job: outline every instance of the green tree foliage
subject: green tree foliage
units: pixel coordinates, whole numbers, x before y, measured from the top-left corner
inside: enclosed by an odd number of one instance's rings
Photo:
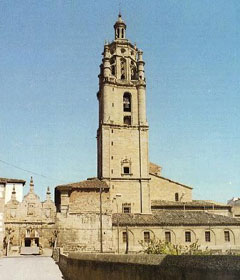
[[[211,251],[206,247],[204,251],[199,249],[200,245],[198,244],[198,240],[188,246],[189,245],[175,245],[170,242],[163,241],[155,238],[155,239],[150,240],[150,242],[146,242],[142,241],[140,243],[142,247],[143,248],[141,252],[143,252],[147,254],[157,254],[178,255],[211,255]]]

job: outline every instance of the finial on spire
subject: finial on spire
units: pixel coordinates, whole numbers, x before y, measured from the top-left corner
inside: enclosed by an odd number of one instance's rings
[[[13,184],[13,187],[11,196],[11,200],[16,200],[16,193],[15,184]]]
[[[51,200],[51,193],[49,185],[47,188],[46,196],[46,200],[49,200],[47,201]]]
[[[119,0],[119,13],[118,17],[121,17],[121,0]]]
[[[34,185],[33,178],[31,175],[30,182],[30,192],[34,192]]]

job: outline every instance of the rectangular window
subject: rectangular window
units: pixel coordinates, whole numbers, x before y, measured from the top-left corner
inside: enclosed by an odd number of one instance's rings
[[[127,232],[123,232],[122,235],[123,244],[124,243],[128,242],[127,241]]]
[[[113,145],[113,140],[111,143],[112,147]]]
[[[113,174],[113,169],[111,169],[111,174]]]
[[[191,233],[192,232],[189,231],[185,232],[185,242],[191,242]]]
[[[150,241],[150,232],[144,232],[144,242],[149,243]]]
[[[112,161],[113,160],[113,156],[111,156]]]
[[[169,232],[165,232],[165,241],[167,242],[171,242],[171,232],[167,231]]]
[[[224,236],[225,242],[230,242],[230,235],[229,231],[224,231]]]
[[[131,116],[124,116],[124,121],[123,119],[124,123],[124,124],[129,125],[131,125]]]
[[[206,231],[205,234],[205,240],[206,242],[210,242],[211,240],[210,231]]]
[[[124,207],[123,209],[123,213],[131,213],[131,207]]]
[[[131,213],[131,203],[123,203],[122,206],[122,212],[125,213]]]
[[[124,174],[129,174],[130,172],[130,171],[129,167],[124,167],[123,170]]]

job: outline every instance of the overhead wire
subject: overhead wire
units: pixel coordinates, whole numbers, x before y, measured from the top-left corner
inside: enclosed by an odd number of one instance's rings
[[[8,162],[4,160],[1,160],[0,158],[0,162],[7,165],[15,168],[25,172],[29,173],[33,175],[39,176],[43,178],[56,181],[56,180],[61,182],[65,183],[67,182],[63,182],[63,181],[56,178],[46,176],[46,175],[41,174],[34,171],[29,170],[18,166],[14,164]]]

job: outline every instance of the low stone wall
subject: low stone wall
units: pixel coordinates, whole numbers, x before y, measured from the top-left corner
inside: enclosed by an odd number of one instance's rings
[[[60,255],[59,262],[59,266],[66,280],[106,280],[110,279],[119,280],[155,280],[159,279],[170,280],[211,280],[215,279],[224,280],[240,280],[240,256],[176,256],[162,255],[123,255],[101,254],[71,254],[68,256]]]

